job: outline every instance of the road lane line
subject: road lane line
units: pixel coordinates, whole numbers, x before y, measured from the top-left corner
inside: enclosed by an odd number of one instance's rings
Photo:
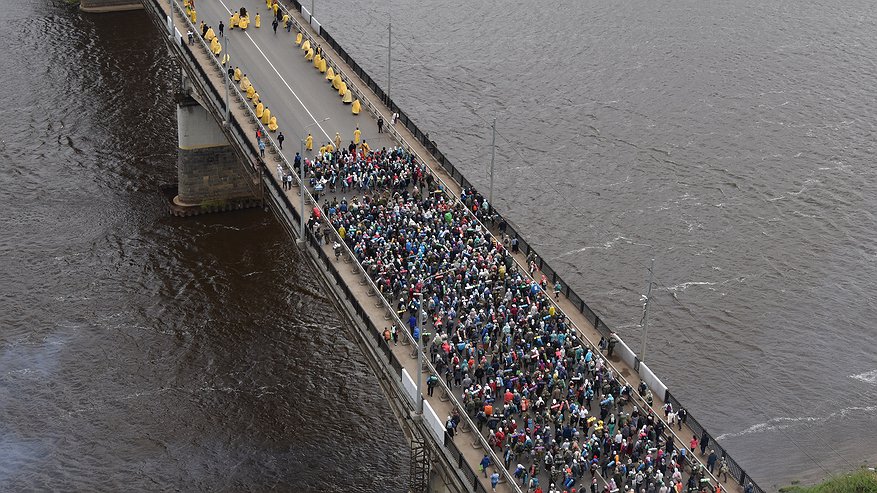
[[[326,131],[308,108],[298,96],[285,79],[251,36],[248,32],[244,31],[246,35],[265,59],[286,87],[293,95],[310,117],[315,124],[324,134],[327,140],[331,141],[332,139]],[[230,16],[232,12],[224,2],[225,1],[220,0],[220,2],[226,10]],[[300,140],[304,140],[306,136],[302,135]]]

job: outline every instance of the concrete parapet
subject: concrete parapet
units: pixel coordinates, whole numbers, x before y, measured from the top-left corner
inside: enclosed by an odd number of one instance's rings
[[[140,1],[134,0],[80,0],[80,8],[83,12],[94,13],[100,13],[126,11],[143,9],[143,5]]]

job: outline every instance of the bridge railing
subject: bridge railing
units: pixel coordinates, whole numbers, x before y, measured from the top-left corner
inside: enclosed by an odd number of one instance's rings
[[[343,247],[348,258],[352,259],[360,275],[368,282],[369,286],[377,295],[398,331],[405,334],[409,344],[416,346],[416,341],[385,298],[380,295],[380,291],[338,233],[333,229],[335,238]],[[255,115],[255,110],[246,103],[247,99],[234,84],[229,84],[230,95],[236,95],[236,100],[240,102],[242,109],[246,109],[251,121],[261,130],[264,137],[276,151],[280,147],[268,130]],[[357,313],[375,332],[377,330],[367,313],[358,302],[345,282],[341,281],[336,271],[335,275],[347,298],[355,308]],[[464,420],[464,428],[476,429],[465,409],[442,380],[441,385]],[[267,169],[263,167],[263,181],[276,189],[293,215],[297,215],[296,210],[280,186],[271,176]],[[196,35],[197,41],[222,77],[224,84],[228,76],[227,71],[211,52],[205,40]],[[304,183],[300,179],[298,174],[294,173],[300,189],[306,196],[306,201],[314,205],[322,217],[327,217]],[[177,0],[170,0],[172,9],[193,32],[197,32],[184,10]],[[488,453],[495,464],[502,464],[481,433],[475,433],[478,437],[482,448]],[[193,65],[200,68],[200,64],[186,44],[185,40],[177,33],[177,40]],[[517,493],[522,492],[505,467],[498,467],[505,480]],[[472,492],[485,491],[471,467],[467,462],[467,477],[476,479]],[[294,169],[284,155],[278,152],[278,157],[289,172]],[[400,379],[402,366],[393,356],[390,360],[394,369],[399,369]],[[246,142],[250,140],[242,130],[240,125],[235,124],[235,128]],[[426,357],[423,361],[432,374],[438,373]],[[205,83],[209,86],[213,85],[202,68],[199,73],[205,77]],[[311,232],[307,230],[306,235],[315,246],[315,240]],[[160,13],[164,10],[157,0],[152,0]],[[214,102],[224,109],[222,98]],[[251,140],[247,147],[253,152],[253,145]],[[216,96],[219,90],[213,87],[212,92]],[[334,266],[329,261],[330,270],[334,270]],[[317,247],[318,251],[322,252],[322,248]],[[324,251],[321,258],[326,258]],[[417,397],[423,399],[422,395]]]
[[[432,155],[432,157],[444,167],[454,179],[464,187],[472,186],[455,167],[436,148],[434,142],[430,141],[416,126],[383,92],[380,88],[329,34],[323,27],[317,24],[321,37],[329,43],[334,49],[354,71],[361,80],[365,81],[369,88],[385,101],[389,109],[399,114],[399,119]],[[569,283],[563,282],[558,274],[539,256],[538,261],[540,268],[552,282],[561,281],[564,294],[595,328],[604,336],[609,336],[610,330],[605,324],[570,287]],[[360,92],[347,73],[329,55],[325,55],[328,64],[348,82],[348,86],[357,96],[368,110],[376,117],[381,114],[379,108],[364,94]],[[416,157],[418,162],[422,163],[426,162],[422,157],[392,125],[388,125],[389,133],[402,145],[405,150]],[[743,485],[746,479],[751,480],[730,456],[722,449],[721,455],[725,457],[731,467],[731,474]],[[281,8],[290,15],[290,18],[304,38],[310,40],[312,45],[320,43],[318,39],[311,35],[308,29],[304,28],[286,7],[281,4]],[[273,137],[255,116],[254,109],[243,103],[241,107],[246,107],[255,123],[261,129],[263,134],[275,150],[279,147]],[[393,322],[410,338],[412,337],[387,301],[381,296],[386,308],[393,316]],[[515,231],[513,226],[509,224],[507,229],[519,238],[519,247],[525,254],[533,251],[532,247]],[[656,418],[662,421],[659,414],[647,404],[643,396],[635,391],[633,396],[637,404],[643,408],[652,410]],[[440,176],[432,174],[449,196],[459,201],[452,188],[445,183]],[[578,334],[588,347],[596,352],[600,349],[585,336],[581,329],[572,323]],[[183,10],[176,0],[171,0],[175,9],[194,32],[194,25],[182,14]],[[307,189],[306,185],[299,183],[299,186],[304,186],[308,200],[321,212],[322,217],[326,217],[324,212]],[[452,392],[446,389],[449,396],[454,400],[454,404],[469,421],[471,426],[471,420]],[[606,363],[622,383],[629,383],[612,363],[608,361]],[[675,439],[674,443],[680,443],[684,449],[684,441],[665,423],[665,428]],[[371,289],[378,291],[368,275],[358,262],[355,262],[361,270],[361,274],[369,281]],[[464,207],[472,220],[487,230],[489,230],[468,208]],[[238,101],[246,101],[245,97],[237,88],[236,84],[231,84]],[[223,74],[223,78],[228,77],[219,61],[211,55],[218,70]],[[515,259],[516,266],[519,271],[526,275],[528,269]],[[209,47],[201,37],[196,36],[206,52],[210,53]],[[507,481],[514,482],[506,468],[501,468]],[[339,241],[344,247],[348,256],[355,258],[352,253],[343,241]],[[287,160],[281,155],[281,159],[289,170],[293,169]],[[239,124],[235,121],[236,130],[246,137]],[[634,356],[634,366],[636,370],[640,367],[639,361]],[[253,151],[254,147],[250,140],[245,138],[249,148]],[[695,423],[699,429],[699,424],[689,415],[689,423]],[[708,475],[713,482],[719,482],[713,474]],[[291,0],[300,11],[301,5],[295,0]],[[665,401],[672,397],[668,390],[665,395]],[[555,305],[558,310],[563,313],[553,300],[548,297],[550,302]],[[214,87],[213,91],[218,100],[222,102]],[[434,367],[427,362],[431,372],[435,373]],[[490,448],[486,447],[494,457],[492,459],[497,459]],[[679,405],[676,401],[673,407],[678,409]],[[756,491],[760,493],[761,489],[756,486]],[[483,435],[477,433],[483,442]],[[688,457],[696,457],[692,452]],[[296,173],[296,182],[299,178]],[[495,242],[499,240],[494,237]],[[739,476],[733,473],[738,472]]]
[[[430,152],[433,159],[442,165],[452,178],[464,188],[473,186],[462,174],[437,148],[435,144],[416,125],[384,92],[376,83],[319,23],[319,36],[328,43],[344,62],[369,89],[382,100],[387,107],[399,115],[399,119],[419,142]],[[611,331],[600,318],[541,257],[537,255],[539,268],[553,284],[560,280],[565,295],[599,333],[605,337],[609,336]],[[348,74],[330,55],[324,53],[323,57],[336,73],[340,75],[354,94],[374,117],[383,116],[379,108],[361,91]],[[427,162],[391,124],[387,126],[388,131],[405,150],[416,157],[419,163]],[[310,34],[309,30],[303,27],[282,3],[281,5],[298,30],[314,46],[320,44],[320,40]],[[519,247],[525,254],[536,253],[510,223],[507,228],[519,241]],[[658,420],[664,421],[635,389],[634,396],[636,403],[644,409],[650,409]],[[579,335],[592,350],[599,351],[598,346],[593,343],[575,323],[571,322]],[[669,435],[673,435],[674,443],[679,444],[690,452],[682,440],[665,421],[665,429]],[[432,174],[450,196],[459,200],[453,190],[440,176]],[[612,363],[607,360],[607,364],[622,383],[629,383]],[[465,208],[470,220],[490,231],[469,209]],[[515,259],[515,263],[519,272],[527,273],[527,268]],[[635,355],[633,365],[635,370],[639,370],[640,364]],[[296,0],[290,0],[299,11],[303,6]],[[563,314],[556,302],[549,297],[549,301]],[[708,474],[713,483],[719,483],[713,474]],[[696,457],[693,453],[688,457]],[[662,389],[667,389],[661,384]]]
[[[318,30],[319,36],[327,42],[356,75],[386,106],[390,111],[398,114],[399,120],[458,184],[465,188],[473,186],[438,148],[434,142],[412,120],[344,49],[320,23],[308,25]],[[537,263],[540,269],[553,284],[560,282],[562,287],[562,293],[596,330],[605,338],[613,332],[605,323],[571,287],[524,239],[508,220],[506,232],[512,237],[518,237],[519,247],[526,255],[532,252],[537,255]],[[383,116],[379,108],[352,83],[348,74],[329,57],[323,57],[327,59],[327,64],[347,82],[352,91],[374,117]],[[763,493],[763,491],[716,442],[711,440],[717,452],[729,462],[730,473],[740,485],[749,481],[753,482],[755,493]],[[673,398],[663,383],[649,370],[645,370],[649,378],[647,384],[662,395],[663,400],[672,402],[676,410],[682,405]],[[392,125],[388,125],[389,132],[403,147],[406,151],[416,156],[421,163],[426,162],[423,158]],[[299,30],[313,45],[319,42],[292,16],[287,7],[281,4],[281,6]],[[687,422],[695,433],[701,436],[707,432],[689,413]],[[632,354],[632,365],[635,371],[643,373],[645,367],[636,356]],[[641,407],[654,410],[646,402],[644,397],[637,392],[635,397]],[[434,175],[449,194],[454,195],[453,190],[439,177]],[[306,12],[301,3],[296,0],[287,0],[295,6],[298,11]],[[623,382],[628,383],[611,362],[607,362]],[[580,335],[594,348],[594,344],[576,327]],[[685,444],[676,433],[671,431],[677,443]],[[713,482],[719,482],[715,475],[709,474]],[[660,413],[654,413],[659,420]],[[497,219],[503,218],[496,213]],[[491,212],[495,213],[491,205]]]

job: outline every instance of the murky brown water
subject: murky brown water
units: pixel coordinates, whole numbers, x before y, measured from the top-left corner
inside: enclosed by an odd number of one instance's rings
[[[496,204],[589,304],[638,351],[641,294],[646,289],[649,258],[655,258],[658,287],[651,310],[649,364],[763,487],[816,477],[877,459],[872,434],[862,432],[877,427],[877,304],[873,286],[877,275],[877,171],[874,166],[877,105],[874,94],[877,10],[871,0],[678,2],[573,0],[478,2],[316,0],[316,15],[334,37],[385,88],[387,74],[387,22],[392,16],[393,98],[472,181],[487,189],[491,118],[498,117]]]
[[[175,180],[176,123],[172,95],[175,74],[151,21],[142,13],[88,17],[62,3],[2,1],[0,93],[0,323],[0,491],[405,491],[408,452],[404,438],[361,354],[313,275],[300,265],[294,247],[271,216],[258,210],[181,220],[167,216],[157,187]]]

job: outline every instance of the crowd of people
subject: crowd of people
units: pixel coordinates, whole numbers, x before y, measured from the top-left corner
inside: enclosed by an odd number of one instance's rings
[[[459,201],[444,192],[429,170],[400,147],[372,149],[357,130],[349,145],[343,146],[338,135],[314,152],[312,136],[306,139],[311,158],[296,154],[293,173],[299,173],[302,165],[316,201],[323,199],[324,218],[315,210],[309,225],[328,241],[335,235],[321,230],[322,226],[331,227],[348,246],[385,298],[393,304],[413,335],[424,338],[432,362],[438,373],[426,380],[430,396],[442,377],[460,402],[525,492],[625,491],[650,493],[691,492],[712,488],[706,468],[690,457],[699,446],[710,473],[727,477],[728,465],[694,436],[689,448],[675,442],[664,423],[683,425],[686,413],[667,404],[663,409],[664,420],[633,402],[636,392],[650,400],[650,392],[644,385],[637,390],[620,380],[606,362],[616,341],[611,336],[594,348],[578,337],[572,324],[550,299],[560,295],[560,286],[549,286],[531,257],[526,269],[519,269],[512,255],[517,252],[517,239],[506,236],[501,223],[499,240],[482,224],[494,224],[494,213],[478,191],[465,188]],[[447,433],[453,438],[463,418],[454,412],[446,420]],[[486,454],[480,465],[486,477],[491,464],[491,456]],[[428,319],[422,324],[417,318],[421,299]],[[386,329],[385,341],[398,340],[395,330]],[[279,172],[286,188],[291,188],[291,177]],[[265,1],[279,18],[276,0]],[[230,28],[240,27],[240,17],[231,19]],[[495,472],[489,477],[494,487],[500,476]],[[219,38],[209,29],[203,35]]]
[[[431,360],[439,374],[426,380],[430,396],[442,376],[523,490],[528,492],[619,491],[658,493],[703,491],[710,482],[705,468],[688,456],[697,448],[679,446],[667,432],[665,422],[682,426],[686,413],[667,404],[663,409],[664,421],[634,403],[633,394],[651,395],[644,384],[637,390],[622,382],[607,365],[605,355],[614,343],[612,336],[594,348],[578,337],[568,318],[552,303],[551,295],[559,296],[560,286],[550,287],[531,258],[530,269],[518,269],[511,255],[517,244],[514,238],[497,239],[485,227],[494,217],[485,199],[473,189],[463,190],[460,202],[445,194],[428,169],[400,148],[371,150],[353,142],[347,147],[327,145],[312,159],[295,158],[295,166],[303,165],[317,198],[322,191],[324,218],[313,215],[310,226],[331,225],[361,263],[384,297],[393,304],[413,335],[424,337]],[[712,474],[728,476],[728,465],[705,447],[700,447]],[[449,415],[446,424],[448,434],[454,436],[462,417]],[[423,325],[417,319],[421,295],[428,320]],[[490,457],[481,463],[487,476]],[[389,327],[384,338],[390,342]]]

